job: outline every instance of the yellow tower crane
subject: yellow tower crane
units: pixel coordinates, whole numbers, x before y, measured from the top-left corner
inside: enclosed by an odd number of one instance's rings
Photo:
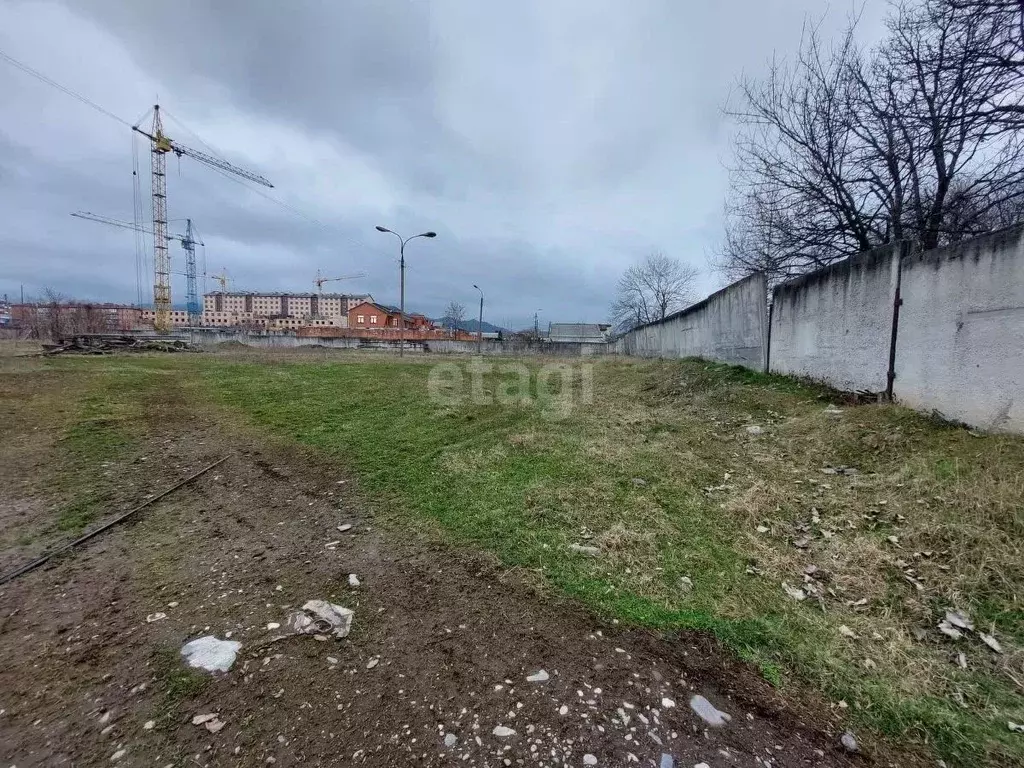
[[[323,291],[323,284],[329,282],[361,278],[366,276],[365,273],[358,273],[353,275],[337,277],[322,277],[318,269],[317,275],[314,282],[317,287],[320,296],[322,299]]]
[[[225,293],[230,279],[227,274],[226,269],[222,269],[222,273],[209,275],[210,278],[217,281],[220,285],[221,291]]]
[[[267,187],[273,187],[272,183],[260,175],[238,167],[218,157],[181,145],[164,134],[159,105],[154,105],[151,131],[147,132],[136,125],[132,129],[150,140],[151,146],[152,201],[154,260],[154,299],[155,319],[154,326],[157,331],[166,332],[171,328],[171,309],[170,264],[167,237],[166,155],[172,152],[179,157],[185,156],[190,157],[216,170],[232,174]],[[226,286],[226,278],[221,287]]]

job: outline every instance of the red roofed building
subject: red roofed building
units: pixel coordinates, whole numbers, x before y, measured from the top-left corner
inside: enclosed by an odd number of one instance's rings
[[[399,329],[401,313],[398,308],[372,302],[362,302],[348,309],[349,328],[366,330],[393,329]],[[431,321],[422,314],[406,312],[405,317],[404,328],[412,330],[428,330],[433,328]]]

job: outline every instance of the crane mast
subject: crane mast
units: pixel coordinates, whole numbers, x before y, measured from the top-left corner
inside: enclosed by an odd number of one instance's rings
[[[185,236],[181,239],[181,243],[186,253],[186,307],[190,326],[197,326],[201,321],[201,308],[198,299],[195,248],[196,243],[192,221],[189,217],[186,221],[186,229]]]
[[[153,236],[154,250],[154,271],[155,275],[154,288],[155,330],[166,331],[171,327],[171,308],[170,267],[169,253],[167,245],[166,174],[166,155],[171,149],[170,143],[163,135],[162,122],[160,116],[159,105],[154,105],[151,155]]]

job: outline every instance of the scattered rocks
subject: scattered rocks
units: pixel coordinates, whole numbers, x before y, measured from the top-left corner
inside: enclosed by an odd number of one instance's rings
[[[811,540],[808,536],[802,536],[792,542],[794,547],[801,549],[806,549],[810,546]]]
[[[583,757],[583,761],[584,765],[592,766],[597,765],[598,761],[596,756],[587,752]]]
[[[361,583],[359,577],[354,573],[350,573],[348,576],[348,583],[350,587],[358,587]]]
[[[770,529],[767,526],[763,525],[759,525],[755,528],[757,532],[763,534],[768,533]]]
[[[568,549],[574,552],[591,556],[596,556],[600,554],[600,551],[598,547],[589,545],[583,545],[574,543],[569,545]]]
[[[1010,721],[1008,724],[1008,731],[1015,732],[1024,733],[1024,724],[1018,724],[1014,722]]]
[[[839,633],[844,636],[852,639],[856,639],[857,637],[856,633],[852,629],[845,625],[841,625],[839,628]]]
[[[549,680],[549,674],[544,670],[542,669],[537,672],[531,675],[526,678],[528,682],[545,682]]]
[[[337,530],[342,533],[347,532],[353,528],[353,525],[347,523],[342,525],[337,526]]]
[[[452,733],[446,733],[444,738],[444,742],[445,746],[449,748],[453,747],[457,743],[458,739],[456,735]]]
[[[110,758],[111,761],[118,761],[127,754],[127,749],[119,749],[112,754]]]
[[[659,768],[675,768],[675,763],[674,759],[671,754],[663,753],[662,752],[659,763]]]
[[[567,714],[569,710],[568,711],[568,706],[563,704],[559,709],[558,711],[559,715],[563,716]]]
[[[646,480],[642,478],[632,478],[631,481],[634,487],[646,487],[648,484]]]
[[[845,750],[852,753],[856,753],[860,751],[859,745],[854,735],[851,731],[845,731],[840,738],[840,743]]]
[[[682,592],[686,594],[690,593],[693,588],[693,583],[691,578],[687,576],[682,576],[679,580],[679,587]]]
[[[376,667],[379,663],[379,656],[375,656],[370,658],[366,665],[366,669],[372,669]]]
[[[220,640],[211,635],[193,640],[185,644],[180,651],[185,658],[189,666],[212,672],[227,672],[234,663],[237,653],[242,647],[240,642],[229,640]]]
[[[718,710],[711,702],[701,695],[696,695],[691,698],[689,703],[692,710],[706,722],[715,727],[719,727],[723,726],[732,719],[731,715],[723,711]]]
[[[158,612],[147,615],[146,620],[147,623],[152,623],[158,621],[163,620],[168,618],[167,614],[162,612]]]
[[[506,727],[507,726],[498,725],[491,731],[494,736],[503,738],[512,736],[516,735],[516,731],[514,729]]]
[[[676,702],[670,698],[665,697],[661,699],[661,703],[662,707],[667,709],[676,707]]]
[[[153,720],[149,720],[144,723],[143,728],[145,730],[152,730],[155,726],[155,721]]]
[[[755,436],[763,434],[764,431],[762,427],[757,425],[748,425],[745,429],[748,434]]]
[[[198,714],[193,717],[191,721],[193,725],[202,725],[217,718],[218,718],[218,713],[207,713],[205,714]]]

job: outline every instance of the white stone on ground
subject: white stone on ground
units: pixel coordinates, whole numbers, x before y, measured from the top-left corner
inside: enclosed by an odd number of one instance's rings
[[[692,710],[706,722],[713,726],[718,727],[722,726],[732,719],[731,715],[719,710],[704,697],[700,695],[694,695],[690,701],[690,706]]]
[[[549,674],[544,670],[542,669],[537,672],[527,677],[527,681],[532,682],[545,682],[549,680]]]

